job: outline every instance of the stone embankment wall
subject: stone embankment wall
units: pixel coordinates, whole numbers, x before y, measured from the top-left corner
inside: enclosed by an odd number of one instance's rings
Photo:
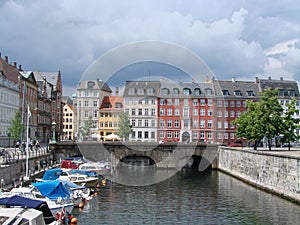
[[[225,148],[221,147],[219,151],[218,164],[218,169],[253,185],[281,196],[300,203],[300,158],[294,156],[290,156],[282,154],[277,154],[267,151],[259,151],[240,149],[235,149]]]

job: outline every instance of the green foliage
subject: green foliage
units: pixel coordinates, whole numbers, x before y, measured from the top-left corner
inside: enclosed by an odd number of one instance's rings
[[[283,142],[288,142],[289,144],[289,151],[290,149],[290,143],[291,141],[295,141],[299,139],[299,136],[295,133],[296,129],[300,128],[299,121],[300,123],[300,119],[299,118],[295,118],[294,115],[299,114],[299,110],[296,109],[296,99],[294,99],[289,103],[287,104],[288,108],[283,117],[283,126],[284,128],[281,133],[283,136]]]
[[[267,138],[269,150],[271,150],[271,141],[274,136],[278,136],[284,129],[283,116],[283,109],[280,104],[278,100],[278,90],[265,89],[265,92],[261,92],[260,95],[261,97],[259,102],[253,102],[247,101],[247,111],[243,113],[240,117],[235,119],[234,124],[238,125],[237,130],[236,136],[246,138],[255,142],[259,141],[265,137]]]
[[[24,126],[22,122],[21,112],[17,111],[14,118],[11,122],[11,124],[9,128],[8,127],[8,132],[9,132],[11,136],[14,141],[14,142],[19,139],[21,139],[21,137],[24,132]]]
[[[128,138],[129,134],[132,133],[132,125],[131,125],[127,114],[126,113],[122,113],[121,115],[120,113],[119,120],[119,130],[118,135],[122,138],[126,138],[124,139]]]
[[[91,132],[90,129],[91,128],[93,127],[93,122],[91,114],[85,122],[84,120],[84,126],[82,128],[81,132],[82,134],[84,139],[89,136]]]

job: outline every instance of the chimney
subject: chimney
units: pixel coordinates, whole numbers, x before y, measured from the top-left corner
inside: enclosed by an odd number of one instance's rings
[[[8,56],[5,56],[5,62],[8,63]]]
[[[235,77],[232,77],[232,83],[235,83],[236,81]]]
[[[22,67],[23,66],[19,65],[19,71],[22,71]]]
[[[255,83],[258,84],[259,83],[259,79],[256,75],[255,79]]]
[[[283,81],[283,77],[280,77],[280,80]]]
[[[16,69],[17,67],[17,62],[13,62],[13,65]]]
[[[118,95],[119,97],[119,87],[116,87],[115,93],[117,97]]]
[[[269,76],[268,79],[271,80],[271,76]]]

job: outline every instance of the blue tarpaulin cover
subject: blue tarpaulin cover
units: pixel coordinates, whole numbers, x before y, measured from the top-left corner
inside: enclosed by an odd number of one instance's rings
[[[62,172],[62,169],[56,168],[54,169],[46,170],[44,174],[42,179],[45,180],[54,180],[58,179]]]
[[[38,189],[41,193],[43,195],[49,198],[50,199],[55,200],[59,198],[67,198],[70,196],[71,192],[71,191],[67,189],[63,183],[59,181],[47,181],[43,182],[39,182],[33,183],[31,184]]]

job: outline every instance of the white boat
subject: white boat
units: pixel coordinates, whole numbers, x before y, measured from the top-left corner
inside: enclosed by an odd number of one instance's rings
[[[52,214],[46,202],[44,201],[36,200],[16,195],[12,195],[14,196],[0,198],[0,224],[18,225],[21,224],[30,224],[35,225],[42,224],[40,225],[49,224],[53,225],[59,223]]]
[[[85,174],[80,173],[80,171],[78,170],[72,170],[70,171],[64,171],[59,177],[59,179],[72,182],[78,185],[83,186],[83,185],[87,187],[92,188],[96,187],[97,184],[99,180],[98,181],[98,177],[93,176],[89,176]]]
[[[82,164],[80,164],[78,169],[82,170],[93,171],[102,176],[104,176],[110,173],[110,168],[111,170],[110,163],[108,162],[97,162],[99,163],[93,162],[87,162]]]
[[[16,195],[28,198],[37,200],[44,201],[48,204],[49,209],[50,209],[53,216],[55,217],[57,212],[61,212],[63,208],[67,211],[71,213],[74,207],[74,202],[68,201],[60,197],[59,199],[59,197],[55,200],[53,200],[45,196],[43,196],[37,189],[36,191],[34,187],[17,187],[19,188],[14,188],[9,192],[3,192],[2,195],[4,197]]]
[[[30,208],[27,209],[23,208],[0,208],[0,224],[5,225],[17,225],[21,224],[32,225],[45,225],[43,214],[41,211]]]

